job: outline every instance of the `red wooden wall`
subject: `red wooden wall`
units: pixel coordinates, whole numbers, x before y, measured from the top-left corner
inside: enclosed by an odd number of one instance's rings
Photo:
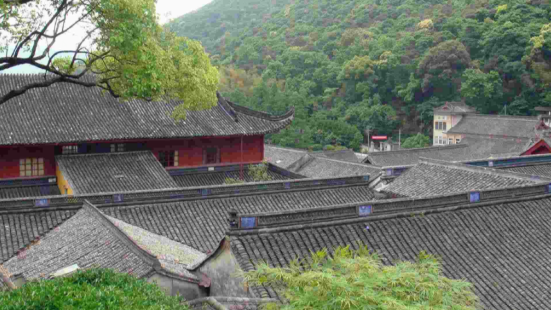
[[[55,175],[54,146],[39,146],[35,147],[0,147],[0,178],[20,178],[19,160],[23,158],[44,158],[44,175]]]
[[[203,165],[203,149],[214,146],[220,148],[220,164],[238,163],[241,162],[241,137],[227,137],[223,138],[203,138],[175,140],[164,140],[150,141],[146,142],[146,148],[152,150],[156,157],[158,157],[158,152],[164,150],[178,150],[179,158],[179,166],[186,167]],[[243,162],[258,162],[262,161],[264,153],[264,137],[261,135],[257,136],[247,136],[243,137]]]
[[[220,148],[220,165],[226,164],[244,162],[259,162],[263,160],[264,154],[264,135],[259,135],[255,136],[247,136],[243,137],[243,154],[241,157],[241,137],[204,138],[169,140],[152,140],[144,142],[145,148],[151,150],[158,159],[158,152],[164,150],[178,150],[179,156],[178,161],[180,167],[203,166],[203,149],[214,146]],[[0,178],[4,179],[9,178],[20,178],[19,161],[22,158],[44,158],[45,166],[45,176],[54,176],[56,167],[54,151],[56,146],[50,145],[43,146],[0,147]],[[128,141],[128,143],[137,143],[137,141]]]

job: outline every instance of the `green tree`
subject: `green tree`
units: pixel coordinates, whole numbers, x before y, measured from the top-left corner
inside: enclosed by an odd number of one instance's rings
[[[154,100],[167,97],[184,101],[174,112],[174,117],[185,117],[185,111],[209,108],[217,104],[216,93],[218,82],[218,71],[212,65],[200,42],[176,36],[158,24],[154,0],[68,0],[50,1],[28,0],[0,0],[0,51],[7,56],[0,58],[0,72],[23,65],[30,65],[50,73],[43,80],[16,88],[0,97],[0,104],[33,88],[45,87],[62,82],[76,84],[88,87],[97,86],[122,99],[139,98]],[[85,27],[86,31],[78,41],[76,46],[65,46],[60,50],[55,50],[55,42],[77,26]],[[96,80],[82,79],[86,73],[93,73]]]
[[[366,246],[360,246],[358,250],[352,250],[348,247],[338,247],[330,257],[326,249],[312,254],[311,260],[299,262],[294,261],[286,268],[274,268],[264,264],[257,265],[256,269],[245,274],[244,279],[250,284],[257,285],[261,284],[270,285],[279,291],[290,302],[282,306],[270,305],[273,309],[291,310],[316,309],[348,309],[352,310],[359,309],[448,309],[475,310],[479,304],[471,284],[462,280],[452,280],[442,276],[440,263],[432,256],[421,251],[416,262],[399,262],[391,266],[384,266],[377,254],[370,253]]]
[[[463,76],[464,80],[461,91],[462,96],[466,99],[467,104],[476,108],[479,112],[484,114],[500,112],[503,107],[502,98],[503,95],[502,82],[498,72],[494,71],[487,73],[485,73],[478,69],[467,69]]]
[[[108,269],[90,269],[85,271],[80,271],[70,276],[48,280],[39,280],[30,282],[17,289],[4,292],[0,291],[0,303],[3,310],[32,310],[55,309],[75,309],[88,310],[105,309],[118,310],[126,309],[149,310],[187,310],[188,306],[182,304],[181,298],[169,296],[155,284],[151,284],[127,274],[120,274]]]
[[[411,148],[421,148],[430,146],[430,139],[429,137],[419,133],[414,136],[412,136],[404,140],[404,141],[401,145],[401,147],[406,149]]]

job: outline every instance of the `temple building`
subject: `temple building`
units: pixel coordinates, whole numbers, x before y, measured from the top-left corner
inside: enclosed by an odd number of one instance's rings
[[[172,109],[180,103],[175,101],[149,102],[142,100],[121,101],[97,88],[88,88],[68,83],[59,83],[46,88],[32,89],[0,106],[0,185],[35,186],[30,192],[42,195],[71,194],[79,188],[80,194],[100,191],[87,188],[85,176],[93,172],[98,176],[103,176],[98,170],[104,170],[103,177],[115,179],[132,179],[132,172],[144,172],[154,177],[147,184],[133,185],[127,188],[121,185],[121,190],[146,190],[175,187],[176,183],[166,178],[172,171],[184,168],[203,167],[216,167],[247,163],[260,163],[264,157],[264,135],[282,129],[293,120],[294,109],[281,116],[274,116],[239,106],[218,95],[218,104],[210,110],[188,112],[185,120],[175,121],[171,116]],[[40,79],[42,75],[0,75],[0,94],[4,94],[11,90]],[[139,152],[139,155],[117,156],[113,154]],[[125,164],[117,167],[111,166],[116,163]]]

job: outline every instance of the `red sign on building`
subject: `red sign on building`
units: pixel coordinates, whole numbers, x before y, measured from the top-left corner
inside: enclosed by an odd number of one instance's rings
[[[372,140],[387,140],[387,136],[372,136]]]

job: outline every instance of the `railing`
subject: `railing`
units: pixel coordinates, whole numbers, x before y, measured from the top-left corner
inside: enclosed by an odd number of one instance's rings
[[[80,206],[87,200],[94,204],[109,204],[132,203],[162,200],[185,199],[196,199],[223,196],[258,193],[267,193],[279,191],[298,190],[306,190],[314,188],[368,184],[370,180],[369,174],[365,176],[360,176],[336,178],[306,179],[275,181],[229,185],[221,185],[201,187],[194,187],[179,189],[172,189],[148,191],[140,191],[117,193],[101,193],[97,194],[68,196],[64,195],[58,196],[48,196],[28,198],[6,199],[0,200],[0,210],[13,210],[29,208],[42,208],[76,206]]]
[[[423,211],[427,211],[447,206],[474,204],[502,200],[509,198],[529,197],[549,194],[551,191],[551,184],[547,183],[541,183],[539,184],[519,187],[469,192],[465,193],[439,196],[417,199],[400,199],[369,201],[362,203],[357,203],[337,206],[270,213],[256,214],[243,214],[237,215],[237,229],[251,229],[268,228],[274,226],[283,226],[301,223],[309,223],[322,220],[345,219],[349,219],[379,215],[394,214]]]

